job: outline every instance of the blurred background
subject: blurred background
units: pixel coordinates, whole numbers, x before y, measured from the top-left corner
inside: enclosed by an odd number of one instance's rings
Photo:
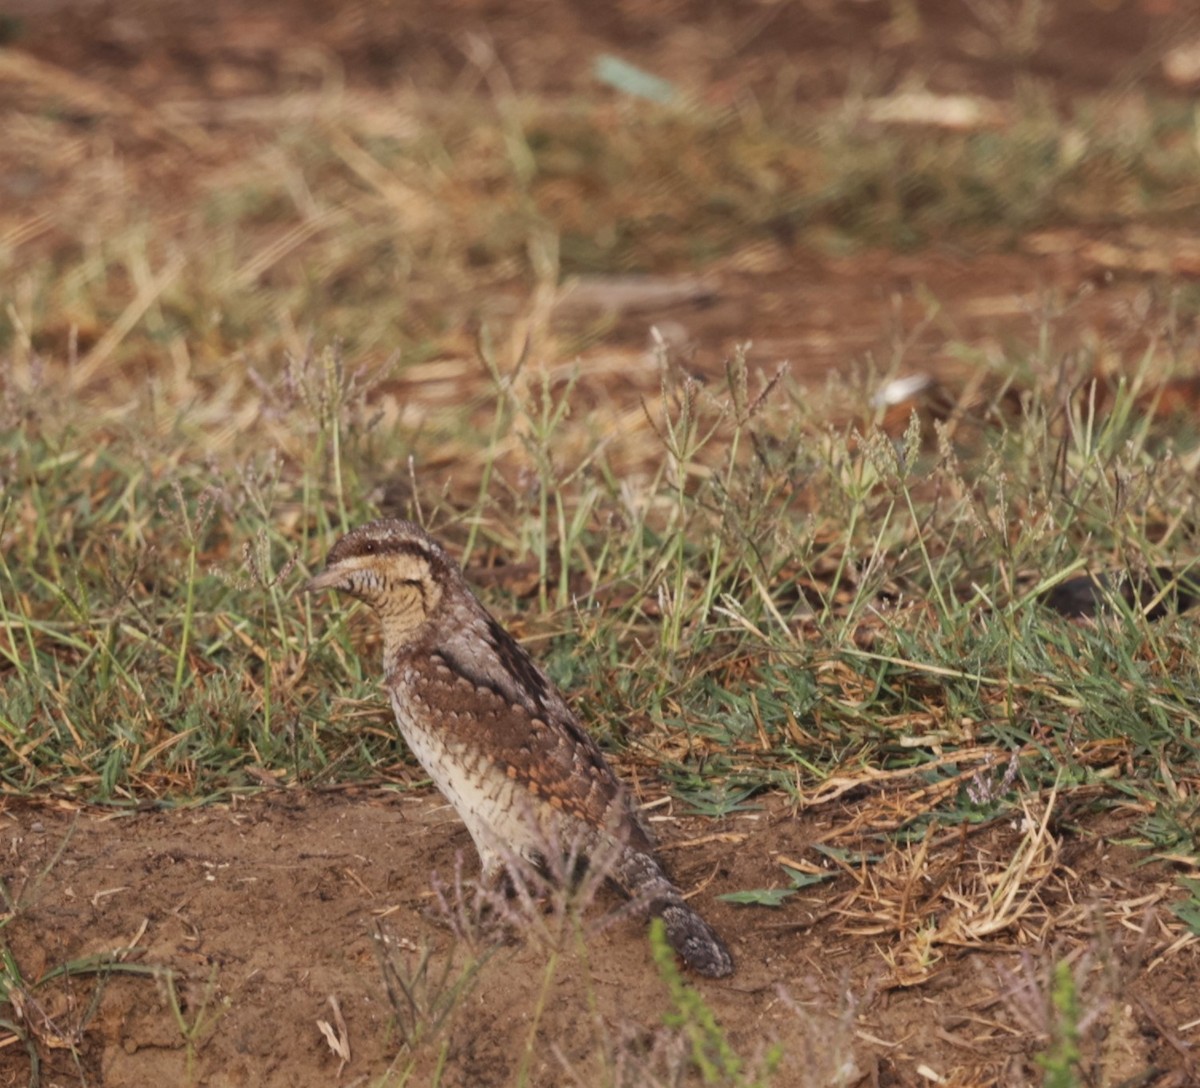
[[[512,365],[528,341],[538,362],[580,358],[593,404],[658,389],[657,368],[642,363],[653,325],[670,351],[697,375],[717,374],[735,345],[752,341],[751,366],[788,369],[802,383],[874,374],[839,410],[869,419],[881,403],[938,403],[987,402],[985,376],[1010,383],[1014,351],[1043,352],[1048,319],[1056,348],[1082,351],[1078,372],[1109,374],[1147,351],[1192,355],[1200,258],[1200,162],[1194,97],[1200,88],[1200,21],[1178,0],[818,0],[707,3],[671,0],[602,5],[557,0],[521,3],[317,3],[304,0],[10,0],[0,13],[0,270],[5,298],[0,331],[11,377],[30,387],[30,367],[71,360],[71,387],[82,391],[142,368],[213,377],[232,362],[266,371],[316,338],[373,367],[400,352],[394,391],[415,426],[481,378],[476,341],[485,332],[500,364]]]

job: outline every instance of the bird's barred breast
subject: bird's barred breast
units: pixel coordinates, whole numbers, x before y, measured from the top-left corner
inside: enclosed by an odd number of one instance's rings
[[[534,799],[500,765],[488,758],[481,745],[473,744],[448,722],[439,721],[439,711],[413,698],[412,688],[401,680],[392,686],[391,701],[400,730],[411,752],[465,824],[486,866],[509,849],[527,855],[545,836],[538,830]]]

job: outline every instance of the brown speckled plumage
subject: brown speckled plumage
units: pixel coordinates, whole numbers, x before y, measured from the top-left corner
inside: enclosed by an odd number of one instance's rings
[[[364,525],[343,536],[329,552],[326,570],[308,583],[307,590],[336,589],[362,599],[381,619],[385,682],[400,730],[417,759],[463,819],[480,854],[485,874],[496,873],[509,850],[534,860],[547,842],[577,842],[585,854],[599,852],[612,859],[610,877],[628,894],[644,900],[663,919],[670,944],[697,972],[717,978],[732,973],[734,963],[721,939],[683,900],[654,857],[651,839],[632,808],[627,791],[546,674],[475,598],[456,564],[422,529],[403,520],[381,520]]]

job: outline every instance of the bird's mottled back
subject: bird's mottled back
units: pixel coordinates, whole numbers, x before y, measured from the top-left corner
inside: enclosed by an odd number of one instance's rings
[[[398,519],[367,523],[342,537],[329,552],[326,570],[309,581],[308,590],[338,589],[369,603],[381,619],[385,682],[402,734],[420,763],[463,818],[487,871],[499,867],[507,850],[533,857],[546,842],[582,841],[586,851],[616,855],[610,875],[628,894],[643,898],[664,921],[672,945],[695,970],[717,977],[732,972],[732,959],[721,940],[684,901],[654,858],[651,840],[637,817],[628,792],[545,672],[475,598],[458,567],[440,546],[418,526]]]

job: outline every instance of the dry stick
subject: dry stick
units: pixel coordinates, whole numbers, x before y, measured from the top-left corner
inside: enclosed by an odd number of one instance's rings
[[[220,283],[220,290],[243,291],[251,286],[265,272],[307,241],[335,223],[341,213],[340,208],[329,208],[316,212],[267,245]]]
[[[22,220],[5,232],[0,234],[0,247],[12,249],[33,239],[50,230],[54,224],[52,217],[46,212],[41,212],[31,217]]]
[[[167,120],[152,109],[142,105],[137,99],[99,80],[89,79],[65,68],[16,49],[2,49],[0,53],[0,76],[22,82],[44,92],[65,99],[81,112],[126,118],[135,133],[141,137],[181,143],[192,150],[205,149],[213,142],[201,126],[177,119]]]
[[[176,278],[184,266],[184,258],[177,254],[155,277],[140,290],[115,323],[70,373],[69,379],[72,390],[80,390],[107,361],[122,341],[138,323],[147,311]]]

